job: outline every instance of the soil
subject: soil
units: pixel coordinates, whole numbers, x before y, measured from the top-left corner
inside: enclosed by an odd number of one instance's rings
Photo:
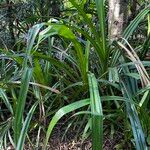
[[[69,132],[64,140],[62,142],[62,132],[56,129],[52,136],[50,140],[48,147],[47,145],[47,150],[92,150],[92,146],[91,139],[86,139],[88,140],[83,141],[79,139],[78,140],[74,138],[75,132],[76,131]],[[104,134],[104,139],[103,150],[135,150],[129,146],[130,144],[131,143],[125,144],[123,141],[123,133],[118,131],[117,132],[113,134],[115,135],[112,137],[111,138],[109,134],[105,135]],[[42,145],[37,148],[34,147],[34,148],[29,145],[26,145],[25,150],[42,150],[43,145],[41,144]]]
[[[83,141],[80,139],[76,139],[76,129],[72,129],[70,128],[63,138],[63,141],[62,138],[64,133],[64,129],[62,126],[66,125],[64,123],[60,123],[60,124],[56,126],[49,141],[49,143],[47,147],[47,150],[92,150],[92,143],[90,138],[89,138],[84,141]],[[130,141],[127,143],[124,142],[124,134],[119,127],[118,130],[115,130],[115,134],[114,132],[111,136],[110,131],[110,130],[106,128],[105,132],[104,130],[104,135],[103,150],[134,150]],[[30,144],[27,140],[24,148],[24,150],[42,150],[43,148],[43,143],[45,135],[40,135],[40,144],[38,147],[34,147],[36,146]],[[38,132],[33,131],[33,133],[30,132],[30,139],[33,139],[32,143],[36,143],[37,133]],[[15,150],[12,148],[8,150]],[[43,140],[42,138],[43,136]],[[10,145],[9,147],[11,147]]]

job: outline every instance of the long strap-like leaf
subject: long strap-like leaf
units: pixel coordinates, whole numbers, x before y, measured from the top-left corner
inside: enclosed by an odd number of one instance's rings
[[[139,150],[147,150],[147,149],[144,133],[142,129],[142,127],[138,116],[137,111],[134,104],[132,102],[132,98],[131,94],[132,92],[129,88],[129,87],[125,85],[123,81],[121,81],[121,84],[123,96],[131,101],[131,103],[126,102],[127,113],[130,120],[131,125],[133,134],[134,136],[135,141],[136,145],[136,149]],[[128,81],[128,80],[126,81],[127,85],[129,84]]]
[[[14,126],[14,132],[15,144],[17,144],[20,134],[22,126],[22,122],[24,110],[26,99],[28,90],[29,84],[32,74],[32,69],[28,68],[25,68],[22,79],[21,83],[21,87],[18,100],[17,102],[15,115]]]
[[[90,73],[88,77],[89,81],[90,95],[90,102],[92,114],[92,149],[95,150],[102,150],[103,142],[103,116],[101,100],[99,93],[97,82],[96,78],[95,78],[94,74]]]
[[[28,114],[27,115],[27,116],[23,125],[23,127],[21,131],[17,145],[17,146],[16,150],[23,150],[24,146],[24,143],[25,139],[29,126],[31,120],[34,112],[37,106],[38,102],[36,102],[31,108]]]

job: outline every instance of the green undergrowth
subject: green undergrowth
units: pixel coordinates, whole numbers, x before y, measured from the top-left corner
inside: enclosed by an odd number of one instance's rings
[[[149,51],[150,17],[149,15],[150,11],[149,6],[145,6],[125,29],[121,38],[112,42],[108,37],[106,17],[107,4],[102,0],[96,0],[89,6],[93,13],[85,11],[85,7],[86,1],[78,1],[70,0],[66,5],[66,14],[60,18],[51,18],[50,20],[37,22],[31,27],[26,35],[26,43],[20,40],[12,49],[8,49],[7,45],[0,49],[0,129],[0,149],[6,149],[10,144],[17,150],[23,150],[26,143],[30,143],[33,147],[38,147],[43,143],[42,149],[46,149],[54,129],[65,116],[65,125],[63,135],[70,132],[69,129],[76,128],[76,137],[80,137],[83,141],[88,138],[92,138],[92,150],[102,150],[104,146],[106,131],[109,132],[110,137],[113,137],[119,128],[123,135],[120,140],[120,144],[117,144],[118,149],[122,149],[127,144],[138,150],[147,150],[150,146],[150,81],[149,74],[150,62],[147,58]],[[133,43],[138,30],[145,33],[143,42],[139,41]],[[31,132],[36,133],[35,140],[31,140]],[[145,22],[144,28],[140,28]],[[92,21],[95,16],[96,20]],[[21,22],[23,26],[25,22]]]

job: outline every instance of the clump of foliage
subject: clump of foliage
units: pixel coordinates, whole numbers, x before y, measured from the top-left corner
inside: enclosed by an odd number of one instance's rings
[[[14,25],[16,30],[25,36],[24,40],[18,35],[18,40],[12,48],[8,48],[6,43],[5,47],[0,49],[0,66],[1,70],[0,77],[0,106],[1,110],[0,115],[1,119],[0,126],[0,149],[5,149],[11,144],[15,149],[20,150],[24,148],[26,142],[31,144],[33,148],[38,147],[43,143],[43,149],[47,149],[50,136],[55,126],[62,117],[66,116],[69,123],[66,127],[66,132],[71,125],[77,129],[77,134],[82,131],[82,139],[84,140],[90,136],[92,139],[92,150],[103,150],[103,139],[105,134],[105,130],[110,128],[110,136],[113,136],[119,123],[119,128],[124,135],[121,145],[115,145],[121,149],[126,143],[130,143],[132,148],[141,149],[148,149],[150,142],[150,116],[149,100],[150,98],[149,57],[150,29],[150,11],[148,5],[143,6],[141,1],[141,10],[123,31],[122,37],[116,40],[112,41],[109,37],[106,18],[107,12],[107,3],[105,4],[103,0],[88,1],[70,0],[56,7],[49,8],[48,1],[37,1],[33,2],[35,7],[32,7],[33,11],[31,17],[19,21],[19,26]],[[31,133],[36,134],[36,139],[30,139]],[[50,14],[51,11],[55,12],[53,8],[57,9],[57,14]],[[55,7],[56,4],[51,1]],[[68,115],[71,114],[71,119]]]

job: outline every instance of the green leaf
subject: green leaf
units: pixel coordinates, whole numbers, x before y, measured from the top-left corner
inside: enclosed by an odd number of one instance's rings
[[[17,144],[20,134],[22,126],[23,116],[25,104],[28,91],[29,84],[32,74],[32,69],[28,68],[24,68],[26,69],[24,70],[21,82],[21,88],[19,93],[19,97],[17,102],[15,115],[14,124],[14,132],[15,144]]]
[[[150,145],[150,135],[148,135],[147,140],[148,145]]]
[[[106,51],[106,38],[105,27],[106,29],[105,22],[105,16],[104,3],[105,5],[104,0],[95,0],[97,11],[98,16],[99,20],[100,32],[101,33],[99,37],[102,39],[102,49],[105,56],[107,56]]]
[[[36,59],[35,57],[34,62],[34,66],[35,66],[33,71],[34,77],[36,81],[37,82],[43,84],[45,84],[45,82],[44,78],[45,80],[44,76],[43,71],[40,64],[39,59]]]
[[[28,35],[27,39],[28,37],[27,44],[26,53],[29,54],[30,54],[31,50],[32,50],[35,43],[35,40],[40,30],[45,24],[46,23],[40,23],[42,24],[38,24],[32,27],[29,31],[27,37]]]
[[[90,97],[90,102],[92,103],[90,103],[92,115],[92,149],[95,150],[102,150],[103,148],[103,116],[101,100],[99,93],[97,81],[94,75],[95,74],[89,73],[88,77],[89,81]]]
[[[27,115],[27,116],[24,123],[23,122],[23,127],[21,131],[17,145],[17,146],[16,150],[23,150],[24,146],[25,138],[26,137],[30,122],[34,112],[38,104],[38,102],[36,102],[31,108]]]
[[[128,73],[124,74],[126,75],[133,78],[138,79],[136,80],[140,79],[140,75],[137,73]]]
[[[74,47],[76,51],[77,60],[79,68],[80,68],[80,72],[84,82],[88,81],[87,80],[87,79],[86,69],[85,69],[87,65],[87,63],[85,63],[85,59],[84,54],[82,50],[82,48],[76,37],[71,30],[72,29],[70,29],[66,26],[62,24],[57,24],[47,23],[48,27],[39,33],[39,37],[38,39],[37,46],[36,46],[37,48],[39,44],[44,40],[50,36],[54,35],[58,35],[71,41],[74,45]]]
[[[9,101],[9,100],[5,92],[1,87],[0,90],[0,97],[3,101],[7,107],[8,109],[11,113],[13,116],[14,112],[13,114],[13,109],[10,102]]]
[[[127,113],[130,120],[131,125],[133,134],[134,135],[134,139],[136,144],[136,149],[139,150],[147,150],[147,144],[146,146],[145,136],[141,125],[140,120],[138,116],[138,115],[135,105],[132,103],[126,103]],[[129,87],[129,80],[126,80],[126,85],[122,80],[121,82],[121,86],[122,92],[124,97],[128,99],[132,102],[133,101],[132,98],[131,94],[134,92],[131,90],[131,87]]]
[[[123,39],[124,37],[127,41],[128,39],[132,34],[139,24],[143,19],[150,11],[149,7],[144,8],[141,12],[140,10],[140,12],[136,17],[130,24],[126,29],[123,34]]]

